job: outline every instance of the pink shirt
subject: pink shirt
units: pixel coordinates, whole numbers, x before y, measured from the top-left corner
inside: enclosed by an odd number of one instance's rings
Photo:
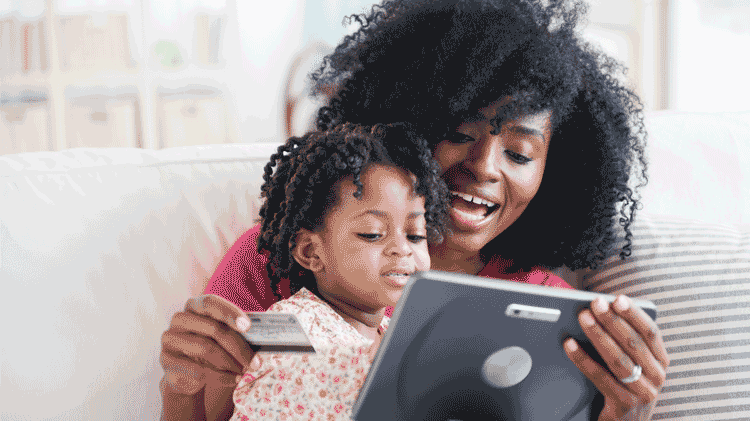
[[[278,300],[270,288],[270,281],[266,270],[267,256],[257,253],[257,240],[260,229],[259,223],[241,236],[226,253],[206,287],[204,293],[218,295],[230,301],[245,311],[264,311]],[[506,273],[507,261],[495,256],[490,261],[477,275],[485,277],[572,289],[572,287],[559,277],[540,268],[536,268],[528,272]],[[280,292],[283,298],[290,298],[289,283],[287,279],[280,284]],[[393,308],[389,307],[386,311],[386,316],[391,316]]]

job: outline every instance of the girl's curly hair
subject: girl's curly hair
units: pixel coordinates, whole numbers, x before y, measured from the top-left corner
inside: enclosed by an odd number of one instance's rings
[[[445,232],[445,212],[448,195],[447,187],[439,175],[439,167],[433,159],[428,142],[405,123],[377,124],[370,127],[345,123],[326,131],[312,131],[300,138],[292,137],[273,154],[264,170],[264,183],[261,189],[261,197],[265,199],[259,213],[261,226],[257,247],[258,253],[268,253],[267,272],[270,278],[272,291],[280,298],[278,286],[283,279],[289,279],[291,294],[304,287],[317,294],[317,283],[311,273],[300,266],[292,256],[299,228],[315,231],[322,227],[326,214],[337,202],[336,183],[346,177],[352,176],[356,191],[353,197],[360,198],[362,194],[361,174],[371,164],[390,165],[404,170],[416,176],[415,193],[425,199],[425,214],[428,242],[441,243]]]
[[[492,121],[497,131],[506,119],[551,109],[553,133],[544,176],[538,193],[518,220],[483,249],[484,255],[500,255],[513,261],[517,269],[540,265],[550,268],[566,265],[572,269],[596,266],[617,250],[622,258],[629,256],[632,236],[630,226],[639,203],[635,190],[646,184],[645,139],[642,106],[637,96],[623,84],[625,68],[580,38],[578,27],[587,10],[580,0],[393,0],[372,8],[368,14],[350,16],[361,24],[359,30],[345,39],[312,76],[318,87],[338,85],[338,91],[318,113],[317,124],[321,131],[344,120],[368,125],[375,121],[410,120],[434,146],[456,130],[462,121],[475,121],[479,109],[506,97],[512,99]]]

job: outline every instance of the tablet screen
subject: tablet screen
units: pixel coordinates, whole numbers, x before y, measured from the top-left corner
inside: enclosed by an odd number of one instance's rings
[[[415,274],[409,281],[394,311],[390,324],[353,411],[356,420],[504,420],[587,420],[598,390],[568,358],[562,347],[562,341],[572,335],[590,355],[596,354],[578,324],[577,313],[599,295],[611,302],[615,296],[450,273],[431,271]],[[634,300],[634,304],[640,306],[654,319],[657,312],[652,302]]]

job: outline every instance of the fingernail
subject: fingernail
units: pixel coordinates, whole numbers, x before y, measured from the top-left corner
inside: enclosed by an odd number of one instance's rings
[[[565,341],[564,346],[567,352],[575,352],[578,348],[578,346],[575,340],[571,338],[569,338],[569,339]]]
[[[240,316],[236,320],[236,324],[239,329],[241,332],[245,332],[249,329],[250,325],[250,321],[245,317]]]
[[[251,370],[256,371],[260,369],[260,362],[257,358],[253,358],[250,365]]]
[[[235,378],[235,383],[237,383],[237,384],[241,381],[242,377],[242,375],[237,375]]]
[[[623,296],[621,295],[617,297],[617,299],[613,302],[614,306],[617,311],[622,312],[628,309],[629,307],[629,303],[627,299]]]
[[[593,311],[597,314],[601,314],[605,313],[608,309],[608,306],[604,299],[600,297],[599,297],[594,300],[592,307]]]
[[[585,313],[581,314],[581,323],[587,326],[592,326],[596,323],[595,322],[594,318],[588,313]]]

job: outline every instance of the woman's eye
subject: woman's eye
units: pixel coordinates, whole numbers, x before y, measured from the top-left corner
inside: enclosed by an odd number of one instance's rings
[[[379,240],[382,236],[381,234],[371,233],[358,233],[357,235],[361,238],[362,238],[368,241],[375,241]]]
[[[416,235],[407,235],[408,240],[414,243],[419,243],[426,240],[426,236]]]
[[[531,161],[532,161],[532,159],[525,156],[512,151],[506,150],[506,154],[515,162],[519,164],[525,164]]]
[[[444,138],[452,143],[456,143],[461,144],[471,142],[476,140],[470,136],[457,132],[449,132],[444,135]]]

